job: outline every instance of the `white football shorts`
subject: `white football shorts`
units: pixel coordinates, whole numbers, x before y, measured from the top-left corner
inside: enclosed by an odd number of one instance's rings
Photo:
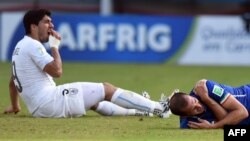
[[[86,114],[86,110],[89,110],[91,107],[104,100],[105,94],[104,87],[102,83],[82,82],[76,82],[74,83],[69,83],[61,85],[56,86],[56,90],[52,89],[51,91],[47,91],[46,102],[40,105],[32,114],[35,117],[59,117],[57,118],[64,117],[78,117]]]

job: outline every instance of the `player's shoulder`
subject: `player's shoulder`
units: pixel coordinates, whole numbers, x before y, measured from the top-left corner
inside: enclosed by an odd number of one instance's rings
[[[42,46],[42,43],[37,40],[34,39],[28,36],[23,36],[25,37],[21,40],[23,44],[26,44],[26,46],[37,47],[38,46]]]
[[[41,50],[43,47],[42,43],[28,36],[25,36],[22,40],[20,44],[19,43],[19,47],[21,47],[23,51],[27,52],[31,52],[33,53],[37,51],[35,50]]]

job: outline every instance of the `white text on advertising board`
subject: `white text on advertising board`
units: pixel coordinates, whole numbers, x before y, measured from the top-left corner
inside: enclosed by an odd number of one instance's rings
[[[116,50],[121,52],[126,50],[133,52],[142,52],[146,50],[146,49],[150,49],[155,52],[165,52],[169,50],[171,46],[171,30],[169,26],[164,24],[156,24],[149,27],[142,23],[137,25],[133,25],[128,23],[117,24],[107,23],[103,23],[96,26],[90,23],[81,23],[77,25],[73,30],[69,23],[61,23],[57,29],[61,34],[63,38],[61,45],[68,47],[69,50],[78,50],[82,51],[87,49],[93,51],[106,51],[110,43],[114,44]],[[73,32],[74,30],[77,32],[74,36]]]

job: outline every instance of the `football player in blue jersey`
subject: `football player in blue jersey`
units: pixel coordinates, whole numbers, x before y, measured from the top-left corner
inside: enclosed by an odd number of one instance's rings
[[[179,92],[175,93],[171,96],[170,103],[170,109],[173,114],[180,116],[180,128],[213,129],[218,128],[222,128],[226,125],[250,125],[250,119],[249,115],[250,107],[250,84],[237,87],[234,87],[218,83],[210,80],[202,79],[197,82],[195,86],[191,91],[189,95],[183,92]]]

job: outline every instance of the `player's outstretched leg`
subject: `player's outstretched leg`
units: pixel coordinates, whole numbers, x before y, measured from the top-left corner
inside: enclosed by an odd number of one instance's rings
[[[148,112],[144,111],[142,111],[135,109],[127,109],[117,105],[111,102],[107,101],[101,101],[103,102],[99,102],[95,110],[98,113],[105,116],[150,116]]]
[[[151,113],[153,113],[162,118],[167,118],[162,114],[169,112],[169,104],[168,100],[159,102],[153,101],[142,96],[141,95],[131,91],[122,89],[123,88],[117,88],[112,85],[108,83],[104,83],[105,93],[105,99],[114,103],[125,108],[132,109],[137,109],[143,111],[147,111]]]

